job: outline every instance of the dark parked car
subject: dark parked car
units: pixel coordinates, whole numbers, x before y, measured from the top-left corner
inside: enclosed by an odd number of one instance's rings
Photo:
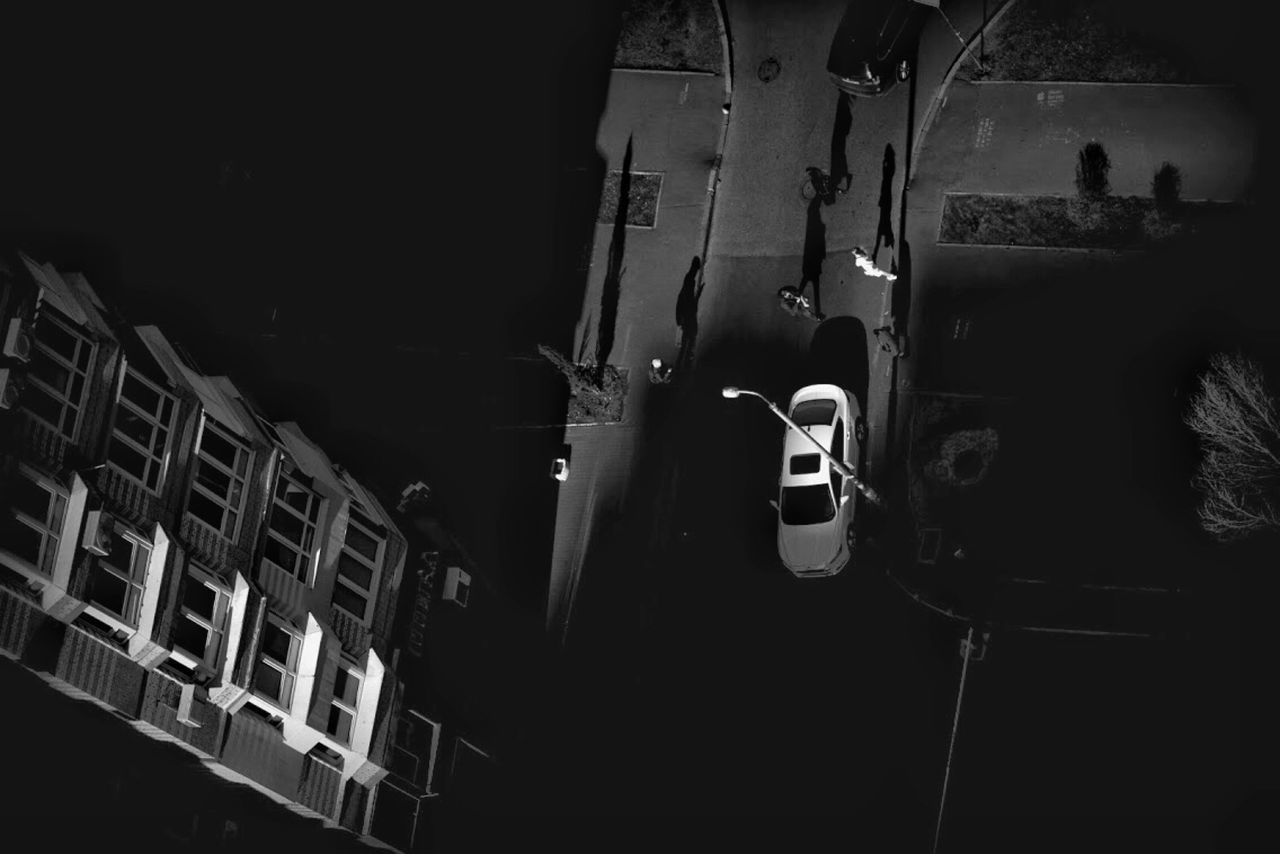
[[[833,40],[827,68],[836,86],[847,94],[873,96],[883,94],[897,81],[906,80],[909,76],[920,31],[931,10],[930,6],[911,0],[853,0],[847,9]]]

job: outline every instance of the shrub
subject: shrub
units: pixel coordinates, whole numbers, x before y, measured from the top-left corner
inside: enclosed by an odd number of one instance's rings
[[[559,370],[568,383],[571,397],[567,416],[569,423],[586,423],[615,422],[620,420],[628,386],[625,370],[606,364],[574,364],[553,348],[539,344],[538,351]]]
[[[1155,174],[1152,181],[1151,190],[1158,211],[1162,214],[1173,214],[1179,205],[1182,182],[1180,171],[1178,167],[1166,161],[1161,166]]]
[[[1095,140],[1088,143],[1079,151],[1076,172],[1076,186],[1080,198],[1087,201],[1098,200],[1106,196],[1110,190],[1108,177],[1111,164],[1103,146]]]

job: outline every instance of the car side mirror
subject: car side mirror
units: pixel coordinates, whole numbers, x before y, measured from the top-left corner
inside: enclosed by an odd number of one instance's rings
[[[778,501],[774,499],[770,499],[769,502],[770,505],[775,511],[780,512],[780,507]]]
[[[840,504],[842,507],[851,500],[851,495],[845,495],[841,497]]]

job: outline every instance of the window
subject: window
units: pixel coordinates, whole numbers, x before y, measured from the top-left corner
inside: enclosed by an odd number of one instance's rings
[[[439,725],[412,710],[408,710],[398,721],[388,770],[416,786],[430,788],[434,761],[439,739]]]
[[[343,662],[339,664],[335,681],[332,700],[326,730],[330,736],[345,745],[349,745],[352,730],[357,712],[363,678],[363,674],[357,669]]]
[[[378,574],[385,549],[385,530],[353,507],[350,512],[350,518],[344,545],[338,559],[338,572],[333,594],[333,603],[362,621],[367,621],[370,604],[373,598]]]
[[[229,601],[229,593],[214,581],[212,577],[193,563],[189,568],[178,619],[173,634],[174,656],[189,667],[203,666],[212,669],[216,669],[221,648]]]
[[[151,545],[133,533],[117,529],[108,555],[99,558],[93,568],[88,579],[89,601],[130,626],[136,628],[139,607],[151,552]]]
[[[19,557],[29,562],[43,575],[52,577],[53,563],[57,553],[60,531],[68,499],[57,488],[38,478],[34,473],[22,467],[16,481],[12,498],[13,514],[19,525],[15,528],[13,540],[5,546]]]
[[[837,409],[836,401],[828,399],[818,399],[799,402],[792,411],[790,418],[799,426],[830,425]]]
[[[108,455],[110,466],[141,484],[153,494],[158,494],[163,474],[176,405],[175,398],[133,370],[126,368],[117,403]]]
[[[264,552],[266,559],[304,583],[310,583],[309,571],[321,498],[305,485],[297,474],[282,469],[276,484],[273,505]]]
[[[236,541],[238,534],[239,522],[244,500],[246,479],[251,466],[252,452],[228,430],[206,415],[199,443],[197,467],[188,505],[190,513],[229,540]]]
[[[844,439],[842,419],[837,418],[830,454],[833,458],[843,461],[844,453]],[[838,502],[843,489],[843,476],[835,466],[829,466],[833,494]]]
[[[22,399],[24,408],[71,441],[75,441],[87,384],[86,379],[93,361],[94,345],[75,329],[75,324],[47,303],[41,309],[35,328],[34,345],[28,375],[29,383]]]
[[[829,521],[835,516],[835,508],[830,487],[825,483],[805,486],[785,487],[781,490],[781,519],[784,524],[793,525],[810,525]]]
[[[287,709],[291,706],[297,670],[301,639],[298,633],[274,615],[269,615],[263,626],[260,657],[254,676],[254,690],[280,707]]]
[[[794,475],[804,475],[817,473],[821,467],[822,458],[820,454],[816,453],[810,454],[798,454],[791,456],[789,464],[789,474]]]

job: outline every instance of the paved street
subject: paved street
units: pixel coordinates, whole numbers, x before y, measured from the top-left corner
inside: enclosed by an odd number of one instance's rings
[[[844,4],[733,3],[729,8],[738,73],[698,317],[697,372],[672,388],[645,389],[643,408],[627,411],[635,450],[622,456],[627,490],[606,500],[599,491],[611,468],[578,485],[603,506],[583,554],[558,701],[548,712],[545,762],[528,761],[530,785],[551,766],[560,770],[542,808],[556,810],[840,812],[923,830],[934,797],[950,708],[947,687],[958,670],[956,627],[917,607],[879,573],[851,571],[829,580],[800,584],[780,566],[774,541],[776,518],[768,503],[776,484],[781,424],[756,400],[724,401],[720,387],[732,383],[763,392],[782,404],[804,382],[834,381],[856,392],[874,431],[886,422],[887,364],[874,354],[869,332],[888,305],[884,280],[867,277],[853,265],[852,246],[875,248],[882,219],[896,229],[911,88],[902,85],[884,98],[852,101],[847,131],[838,134],[840,99],[825,72],[826,49]],[[832,205],[807,204],[800,191],[807,165],[832,172],[833,149],[846,155],[852,188]],[[816,273],[814,294],[828,318],[821,326],[779,312],[775,291]],[[611,106],[601,127],[612,163],[626,143]],[[781,73],[768,84],[751,73],[767,57],[777,58]],[[630,231],[626,264],[642,269],[643,246]],[[672,253],[672,296],[687,257]],[[670,344],[675,340],[674,305],[662,306]],[[638,133],[633,168],[645,170]],[[590,428],[590,442],[620,428]],[[893,251],[882,246],[877,260],[888,267]],[[621,318],[630,309],[624,280]]]
[[[1178,329],[1197,311],[1204,291],[1185,287],[1196,269],[1185,253],[1157,261],[1071,252],[1019,252],[935,245],[939,188],[1070,193],[1072,173],[1033,168],[1056,127],[1088,128],[1120,112],[1134,119],[1112,179],[1117,192],[1144,192],[1150,158],[1180,157],[1197,178],[1186,195],[1235,199],[1248,187],[1252,149],[1237,132],[1219,155],[1215,128],[1170,148],[1154,144],[1163,126],[1139,91],[1107,94],[1113,114],[1092,108],[1088,92],[1045,107],[1026,107],[1023,90],[984,90],[1004,134],[975,154],[973,135],[954,126],[968,95],[941,111],[931,128],[943,154],[926,150],[902,234],[897,234],[909,115],[918,126],[924,109],[919,91],[903,85],[881,99],[855,99],[846,118],[823,70],[827,46],[818,35],[839,17],[836,5],[729,4],[737,73],[699,317],[696,373],[681,385],[650,391],[636,423],[626,492],[594,531],[580,571],[559,705],[548,712],[549,753],[562,762],[544,807],[555,811],[838,812],[919,829],[922,848],[932,827],[959,674],[958,626],[916,603],[882,574],[872,553],[836,579],[798,584],[777,563],[772,508],[781,425],[757,400],[722,400],[721,385],[740,384],[782,403],[802,383],[832,381],[854,390],[872,425],[867,475],[875,486],[890,481],[901,458],[876,471],[892,429],[899,454],[912,411],[932,391],[996,393],[1016,398],[1004,504],[973,507],[1027,576],[996,592],[993,616],[1060,626],[1182,633],[1167,641],[998,632],[991,660],[974,665],[952,781],[960,838],[983,839],[977,816],[1027,811],[1180,810],[1201,831],[1225,808],[1218,776],[1234,774],[1233,705],[1178,686],[1218,684],[1213,662],[1238,656],[1237,639],[1221,631],[1235,596],[1188,565],[1205,557],[1191,530],[1180,462],[1189,457],[1178,429]],[[889,411],[890,365],[869,343],[870,328],[891,305],[912,319],[915,348],[900,378],[896,413]],[[883,267],[895,258],[911,291],[895,294],[854,268],[849,248],[875,245],[886,194],[896,245],[876,257]],[[853,186],[833,204],[808,207],[800,192],[806,165],[829,169],[841,137]],[[772,303],[778,285],[809,283],[828,320],[820,326],[786,317]],[[930,23],[919,66],[942,74],[956,48],[953,34]],[[1175,732],[1220,732],[1172,764],[1147,762]],[[958,315],[972,317],[982,334],[968,347],[953,347],[939,331]],[[1113,787],[1089,784],[1111,756],[1128,756]],[[1225,104],[1222,94],[1188,93],[1187,116]],[[952,17],[967,33],[981,17],[974,4],[962,4]],[[1044,473],[1045,445],[1061,449],[1061,474]],[[1049,583],[1064,572],[1080,590],[1066,597]],[[754,73],[770,57],[778,75],[767,82]],[[993,177],[1001,160],[1012,163],[1007,185]],[[1127,710],[1108,719],[1095,703]],[[1145,589],[1180,585],[1185,596]],[[975,573],[951,562],[938,572]],[[1134,791],[1155,774],[1161,786]],[[1216,161],[1192,156],[1207,147]]]
[[[1183,166],[1186,198],[1244,199],[1261,164],[1240,104],[1224,89],[1158,94],[1149,89],[954,83],[932,123],[902,211],[911,140],[960,45],[938,15],[927,23],[914,78],[880,98],[841,100],[824,67],[843,0],[727,0],[736,71],[697,315],[696,362],[670,387],[645,382],[646,360],[676,354],[678,294],[702,239],[726,98],[720,76],[609,71],[607,4],[554,4],[502,22],[503,47],[448,69],[404,34],[354,87],[337,70],[296,100],[281,80],[268,93],[248,71],[169,100],[193,104],[183,132],[139,148],[144,129],[75,160],[83,128],[111,126],[113,106],[57,124],[30,121],[32,149],[55,149],[12,183],[23,214],[4,218],[5,232],[58,244],[77,231],[132,236],[107,257],[104,292],[126,288],[138,322],[180,323],[232,373],[360,473],[391,483],[425,477],[449,501],[459,533],[509,596],[487,689],[504,715],[505,810],[561,817],[593,812],[718,814],[833,813],[850,841],[891,831],[903,850],[928,850],[960,673],[960,627],[904,594],[870,547],[836,578],[798,582],[778,563],[773,509],[783,425],[757,400],[719,396],[728,383],[756,390],[782,405],[801,384],[832,381],[854,392],[872,427],[863,469],[871,485],[900,487],[913,413],[943,393],[1014,399],[1000,501],[967,508],[1021,579],[998,591],[1006,613],[1062,624],[1179,627],[1169,643],[996,632],[987,660],[972,664],[953,768],[948,850],[976,849],[1009,815],[1180,814],[1199,829],[1225,809],[1241,750],[1237,566],[1193,535],[1188,473],[1194,450],[1177,420],[1196,358],[1233,337],[1225,306],[1258,283],[1254,233],[1221,236],[1162,258],[936,245],[943,191],[1073,193],[1074,152],[1086,136],[1107,135],[1114,192],[1143,194],[1160,159]],[[623,424],[562,429],[564,383],[532,350],[540,342],[592,356],[607,314],[613,331],[607,360],[632,373]],[[614,227],[593,222],[593,172],[620,169],[631,141],[631,171],[664,173],[657,227],[626,229],[615,315],[604,288]],[[1141,585],[1178,582],[1190,595],[1058,596],[1045,582]],[[870,336],[889,307],[911,322],[912,354],[895,369]],[[829,206],[805,201],[806,166],[832,172],[844,160],[851,186]],[[776,288],[802,284],[828,318],[820,326],[779,311]],[[897,291],[855,268],[855,244],[901,272]],[[948,16],[967,37],[983,16],[978,0],[947,0]],[[930,565],[920,589],[976,573],[972,562]],[[541,669],[546,622],[565,645],[561,667]],[[457,115],[420,130],[424,102],[440,97]],[[546,475],[567,442],[571,478],[561,485]],[[450,7],[446,31],[471,34],[488,22],[455,20]],[[216,168],[238,157],[246,166],[223,188]],[[426,238],[442,216],[451,226],[442,248]],[[951,340],[956,320],[972,322],[972,339]]]

